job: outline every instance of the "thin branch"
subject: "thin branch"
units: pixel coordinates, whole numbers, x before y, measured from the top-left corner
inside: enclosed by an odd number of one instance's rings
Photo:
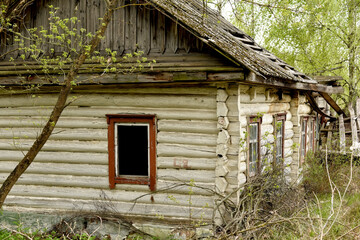
[[[248,3],[262,7],[272,9],[278,9],[290,11],[296,13],[306,13],[303,11],[299,11],[301,10],[286,7],[280,6],[276,6],[269,4],[264,4],[250,0],[240,0],[240,1]]]

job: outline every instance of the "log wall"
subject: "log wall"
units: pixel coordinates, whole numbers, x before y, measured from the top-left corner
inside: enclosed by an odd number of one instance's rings
[[[123,214],[161,219],[200,219],[211,222],[214,204],[213,193],[215,180],[216,148],[218,136],[216,106],[216,87],[194,87],[164,88],[138,88],[130,90],[117,87],[104,89],[101,94],[91,93],[91,89],[77,91],[69,98],[75,100],[64,112],[54,132],[35,161],[20,179],[6,200],[6,209],[13,207],[27,207],[44,211],[52,210],[61,211],[98,211],[103,208]],[[139,113],[157,114],[157,185],[158,193],[151,194],[148,187],[144,185],[117,184],[115,190],[109,190],[108,174],[107,129],[105,114],[119,114],[122,113],[141,114]],[[56,94],[14,94],[0,96],[0,182],[3,182],[5,178],[21,158],[38,134],[46,119],[56,98]],[[189,187],[190,181],[202,188]]]
[[[291,97],[290,93],[281,93],[281,100],[276,89],[267,88],[263,87],[244,85],[230,85],[228,89],[229,97],[227,101],[227,105],[229,110],[228,116],[229,120],[229,132],[231,136],[231,144],[228,155],[229,161],[228,165],[232,172],[228,175],[229,185],[226,192],[229,193],[242,186],[246,181],[246,173],[247,149],[246,134],[248,122],[247,117],[262,114],[261,135],[261,157],[263,165],[271,164],[273,160],[272,148],[270,149],[266,146],[269,142],[271,146],[274,144],[274,115],[280,113],[286,113],[284,150],[284,158],[285,174],[289,177],[291,170],[291,164],[293,161],[293,151],[292,146],[294,142],[294,131],[292,121],[293,117],[290,109]]]
[[[298,94],[293,94],[292,99],[290,103],[291,107],[291,113],[293,116],[291,121],[292,121],[294,131],[293,142],[297,144],[297,146],[292,148],[292,159],[295,161],[290,162],[288,159],[286,163],[292,167],[288,170],[290,174],[292,180],[295,180],[299,178],[299,174],[302,169],[300,156],[301,138],[301,121],[303,116],[307,116],[311,115],[312,111],[311,107],[307,103],[306,97]],[[308,120],[307,137],[307,144],[306,142],[307,152],[309,149],[310,142],[309,138],[310,134],[309,122]]]
[[[237,189],[242,187],[247,180],[246,173],[247,145],[246,140],[247,116],[262,114],[261,135],[261,156],[263,165],[270,164],[273,160],[272,149],[266,146],[274,144],[274,114],[286,113],[284,152],[285,176],[289,179],[296,179],[299,168],[299,152],[294,143],[300,145],[300,117],[309,114],[311,110],[306,104],[306,98],[292,92],[280,92],[276,89],[242,84],[218,83],[214,85],[189,85],[177,88],[157,85],[131,88],[119,85],[107,86],[77,86],[69,99],[74,101],[64,112],[52,136],[31,166],[15,186],[6,202],[6,208],[18,206],[44,210],[69,211],[98,211],[102,206],[112,206],[108,211],[116,209],[117,213],[155,219],[194,219],[211,222],[214,218],[220,225],[222,217],[214,212],[218,198],[214,191],[223,196],[233,193],[232,200],[236,202],[239,193]],[[108,174],[107,129],[105,114],[157,114],[157,185],[158,193],[150,193],[148,186],[141,185],[117,184],[115,190],[109,190]],[[0,95],[0,182],[2,182],[30,146],[44,124],[56,99],[56,94],[44,90],[37,94],[22,94],[18,93]],[[194,182],[197,187],[188,187]],[[221,209],[216,209],[216,213],[221,213]]]

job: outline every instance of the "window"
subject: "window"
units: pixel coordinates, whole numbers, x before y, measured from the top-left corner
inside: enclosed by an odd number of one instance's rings
[[[301,132],[300,153],[300,164],[304,163],[305,157],[306,155],[308,150],[315,151],[316,147],[316,126],[317,118],[313,116],[304,116],[303,118],[302,116],[301,127]]]
[[[300,164],[302,164],[304,162],[306,154],[307,140],[307,131],[308,117],[302,117],[301,126],[301,137],[300,154]]]
[[[256,116],[252,116],[248,118],[249,122],[248,127],[248,155],[247,162],[248,176],[251,177],[261,172],[260,153],[260,139],[261,127],[260,129],[262,119],[261,118],[261,117]]]
[[[309,136],[310,134],[309,141],[309,149],[312,149],[310,150],[315,151],[316,143],[316,117],[312,117],[308,120],[310,121]]]
[[[281,166],[282,163],[284,158],[284,141],[285,129],[286,113],[279,113],[281,114],[276,114],[274,117],[275,140],[274,153],[275,158],[273,162],[275,166],[276,165]]]
[[[131,115],[109,114],[106,115],[108,124],[108,140],[109,162],[109,183],[111,189],[115,187],[115,184],[140,184],[149,185],[151,191],[155,191],[156,179],[156,136],[155,115]]]

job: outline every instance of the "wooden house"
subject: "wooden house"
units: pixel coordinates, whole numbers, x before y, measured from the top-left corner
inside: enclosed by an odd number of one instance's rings
[[[260,46],[249,36],[235,27],[212,9],[204,8],[201,1],[171,0],[147,0],[138,4],[121,1],[111,23],[99,47],[99,53],[106,56],[106,49],[116,50],[120,57],[138,51],[152,63],[130,72],[105,73],[103,65],[89,61],[84,64],[69,100],[73,102],[65,109],[53,134],[33,163],[10,192],[4,207],[5,211],[24,211],[61,213],[94,212],[104,209],[138,220],[164,221],[169,224],[192,220],[222,224],[216,205],[220,195],[227,195],[240,187],[253,176],[261,173],[264,166],[281,165],[288,181],[296,180],[306,152],[315,148],[317,122],[322,117],[328,117],[316,105],[312,93],[321,94],[333,107],[337,107],[328,94],[339,92],[339,88],[323,85],[296,70]],[[9,52],[0,64],[0,183],[6,178],[38,135],[54,104],[64,75],[54,71],[49,79],[28,54],[23,55],[16,51],[17,43],[12,44],[2,45],[1,52]],[[59,7],[58,14],[64,18],[77,17],[88,31],[94,31],[105,10],[106,1],[94,0],[37,0],[25,11],[23,31],[35,26],[49,28],[49,3]],[[64,53],[64,48],[43,46],[44,55],[58,56]],[[122,67],[137,63],[129,60]],[[61,73],[69,70],[65,64]],[[236,192],[231,196],[236,200]]]

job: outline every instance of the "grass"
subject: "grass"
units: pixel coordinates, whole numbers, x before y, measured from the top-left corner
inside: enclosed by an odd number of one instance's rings
[[[3,240],[93,240],[100,239],[95,236],[90,236],[85,234],[79,235],[81,234],[76,234],[72,236],[58,236],[57,237],[58,233],[42,233],[38,231],[36,232],[31,233],[26,230],[20,229],[16,230],[0,229],[0,239]]]
[[[270,239],[360,239],[360,167],[357,163],[357,166],[350,168],[350,156],[345,157],[336,155],[329,156],[329,159],[324,159],[324,155],[312,155],[308,156],[306,170],[304,171],[303,186],[306,193],[305,197],[306,205],[296,213],[293,217],[297,218],[281,226],[276,226],[271,232]],[[281,231],[286,228],[288,231]]]

